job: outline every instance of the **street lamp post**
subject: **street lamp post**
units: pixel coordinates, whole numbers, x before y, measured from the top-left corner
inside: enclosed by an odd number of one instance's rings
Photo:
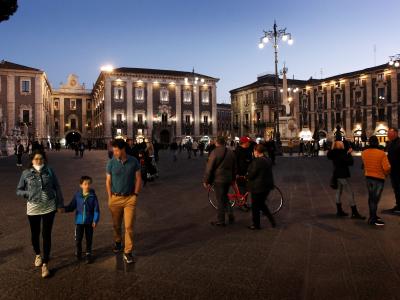
[[[264,34],[260,39],[259,48],[263,50],[265,43],[266,45],[269,41],[273,42],[274,51],[275,59],[275,108],[274,117],[275,121],[274,132],[274,136],[278,147],[280,147],[281,142],[280,139],[279,122],[279,118],[281,106],[279,95],[279,88],[278,65],[278,44],[281,39],[284,42],[288,42],[289,46],[293,44],[293,40],[291,34],[286,32],[286,28],[282,29],[278,29],[277,26],[276,21],[274,21],[273,30],[269,31],[263,30]]]
[[[391,56],[390,55],[388,64],[391,66],[396,67],[394,68],[399,68],[400,66],[400,54],[396,54],[396,55]]]

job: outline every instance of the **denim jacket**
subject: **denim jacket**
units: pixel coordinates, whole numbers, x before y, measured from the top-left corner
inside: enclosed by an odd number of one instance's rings
[[[44,214],[53,211],[57,208],[62,208],[64,205],[64,200],[58,180],[53,170],[49,167],[45,165],[39,172],[32,168],[23,171],[16,192],[17,196],[21,196],[27,199],[28,214]]]

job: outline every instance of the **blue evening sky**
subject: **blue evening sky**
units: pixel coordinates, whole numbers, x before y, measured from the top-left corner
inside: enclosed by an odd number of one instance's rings
[[[271,29],[275,18],[279,26],[285,26],[294,37],[294,45],[283,44],[279,49],[280,69],[284,60],[289,70],[289,76],[305,80],[311,76],[321,78],[321,67],[324,77],[368,67],[374,65],[374,45],[376,45],[376,64],[386,63],[389,56],[400,52],[400,35],[396,33],[399,27],[400,1],[392,0],[271,1],[263,0],[203,0],[199,1],[185,0],[107,0],[73,0],[69,1],[53,0],[19,0],[19,10],[9,21],[0,23],[0,58],[45,70],[54,88],[70,74],[75,72],[89,88],[95,82],[101,65],[108,63],[116,66],[187,70],[194,68],[197,72],[220,78],[218,89],[218,102],[229,102],[229,90],[253,82],[257,75],[274,69],[273,51],[271,45],[259,51],[258,42],[263,29]]]

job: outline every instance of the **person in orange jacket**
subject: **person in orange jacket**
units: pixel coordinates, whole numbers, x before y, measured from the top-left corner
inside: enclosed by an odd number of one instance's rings
[[[370,217],[368,221],[370,225],[382,226],[386,223],[377,215],[377,209],[381,196],[384,186],[385,179],[387,175],[389,175],[391,168],[389,161],[384,151],[379,148],[379,142],[377,136],[371,136],[369,139],[369,147],[362,152],[362,158],[368,191],[368,201],[370,213]]]

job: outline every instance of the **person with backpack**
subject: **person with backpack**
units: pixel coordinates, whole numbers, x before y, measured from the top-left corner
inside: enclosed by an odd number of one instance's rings
[[[231,185],[235,178],[236,172],[236,161],[234,153],[225,146],[225,138],[221,136],[216,139],[216,148],[211,153],[208,160],[204,176],[203,185],[207,190],[211,190],[211,185],[214,185],[215,192],[218,203],[217,214],[217,221],[212,221],[210,225],[222,227],[225,226],[225,214],[228,213],[228,220],[230,224],[234,224],[234,216],[232,210],[232,208],[229,203],[228,193]]]
[[[370,216],[367,223],[371,225],[382,226],[386,223],[377,215],[377,210],[378,204],[380,200],[383,189],[386,176],[390,174],[391,166],[387,157],[384,151],[379,148],[379,142],[377,136],[371,136],[369,139],[369,147],[362,152],[362,158],[364,170],[368,192],[368,202],[369,206]]]
[[[331,187],[336,188],[336,195],[337,217],[349,216],[346,212],[343,211],[342,207],[341,198],[343,190],[345,189],[349,195],[350,199],[349,201],[352,211],[351,218],[356,219],[364,220],[366,218],[359,214],[356,204],[353,190],[352,190],[349,179],[351,178],[349,167],[353,165],[352,148],[349,148],[346,152],[344,144],[342,141],[335,141],[331,150],[327,154],[328,159],[333,162],[333,174],[331,182]]]

